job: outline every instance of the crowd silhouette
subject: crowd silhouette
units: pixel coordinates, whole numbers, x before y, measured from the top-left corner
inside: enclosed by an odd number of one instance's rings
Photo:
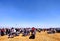
[[[15,36],[19,36],[19,34],[22,34],[22,36],[30,36],[29,39],[35,39],[36,33],[37,32],[41,33],[39,32],[44,31],[45,32],[46,30],[48,34],[60,33],[60,28],[55,28],[43,29],[33,27],[31,28],[15,28],[11,27],[13,28],[0,28],[0,36],[8,35],[8,38],[14,38]]]

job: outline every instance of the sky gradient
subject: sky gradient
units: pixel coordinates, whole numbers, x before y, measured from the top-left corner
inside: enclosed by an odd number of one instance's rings
[[[32,26],[30,27],[34,26],[38,27],[38,25],[48,27],[46,28],[51,27],[60,27],[60,0],[0,0],[0,26],[22,26],[26,27],[27,26]]]

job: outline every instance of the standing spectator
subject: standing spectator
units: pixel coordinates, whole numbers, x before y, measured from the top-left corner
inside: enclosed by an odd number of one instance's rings
[[[33,27],[32,26],[31,35],[29,38],[30,39],[35,39],[36,29]]]
[[[12,37],[16,36],[16,30],[13,28],[11,28],[11,31],[8,38],[14,38]]]
[[[24,28],[23,32],[23,36],[26,36],[27,32],[26,34],[26,28]]]
[[[0,37],[1,35],[1,28],[0,30]]]
[[[4,29],[1,29],[1,36],[4,36]]]
[[[27,31],[27,35],[30,35],[30,32],[28,27],[26,30]]]

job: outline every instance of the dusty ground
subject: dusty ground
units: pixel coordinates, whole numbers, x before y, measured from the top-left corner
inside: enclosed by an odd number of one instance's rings
[[[6,38],[9,36],[0,36],[0,41],[60,41],[60,33],[52,34],[48,34],[45,32],[38,33],[37,31],[36,36],[36,38],[34,39],[29,39],[29,36],[23,37],[22,37],[21,33],[19,36],[12,38],[8,38],[10,39]]]

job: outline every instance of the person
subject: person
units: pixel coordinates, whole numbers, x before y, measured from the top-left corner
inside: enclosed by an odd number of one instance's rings
[[[23,32],[21,28],[20,28],[19,32],[22,33]]]
[[[4,36],[4,29],[1,29],[1,36]]]
[[[26,36],[26,31],[27,33],[26,28],[24,28],[23,35],[21,36]]]
[[[11,30],[8,36],[8,38],[14,38],[16,35],[16,30],[13,28],[11,28]]]
[[[20,33],[18,28],[14,29],[16,30],[16,36],[19,36]]]
[[[6,27],[6,35],[10,34],[8,33],[9,31],[8,27],[7,29]]]
[[[30,31],[28,27],[26,30],[27,31],[27,35],[30,35]]]
[[[29,38],[30,39],[35,39],[36,29],[33,27],[32,26],[31,35]]]
[[[0,37],[1,35],[1,28],[0,30]]]

